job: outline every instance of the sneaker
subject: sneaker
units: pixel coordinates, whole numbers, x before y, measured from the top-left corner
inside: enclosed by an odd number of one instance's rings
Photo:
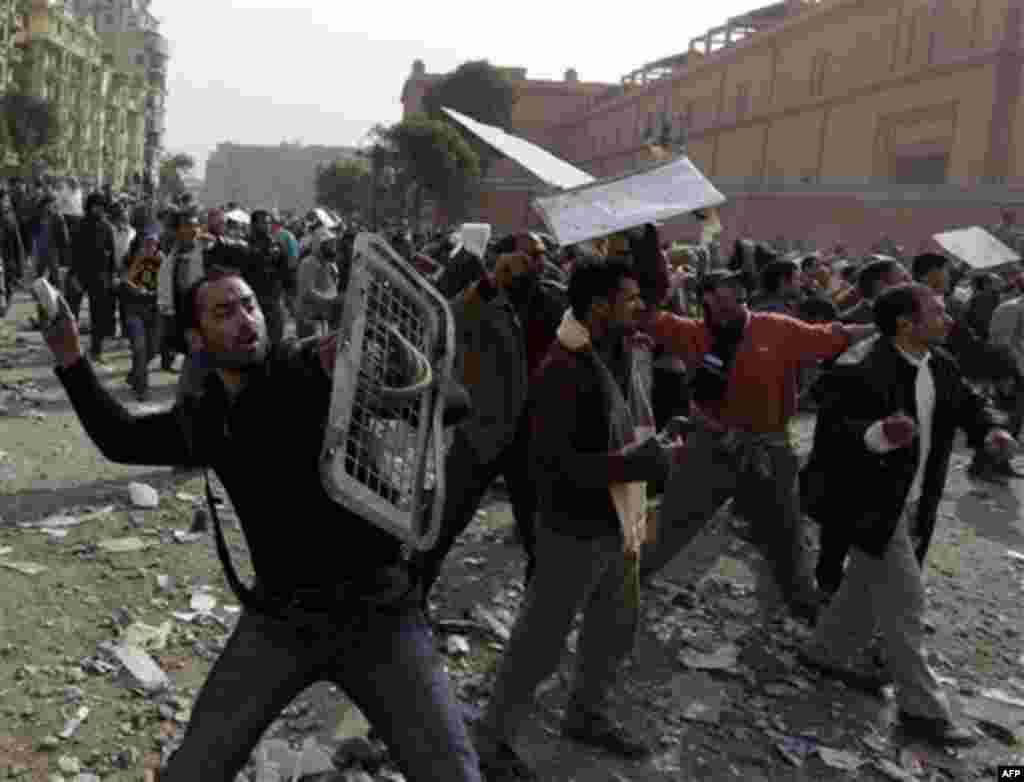
[[[562,735],[574,741],[601,749],[624,758],[636,760],[645,758],[651,754],[650,748],[643,742],[629,735],[625,727],[601,713],[589,712],[576,712],[568,714],[562,725]]]
[[[872,695],[880,695],[882,691],[893,683],[892,678],[884,669],[842,665],[824,659],[818,655],[806,649],[801,649],[798,653],[798,660],[805,666],[814,670],[820,674],[837,680],[851,688]]]
[[[534,771],[506,741],[496,738],[480,724],[477,723],[471,727],[471,733],[478,756],[480,769],[486,782],[517,782],[521,780],[528,782],[539,779]]]
[[[958,725],[946,718],[934,718],[912,715],[900,710],[899,715],[900,724],[904,732],[909,736],[916,739],[922,740],[939,747],[966,748],[975,746],[978,742],[978,737],[968,728]]]

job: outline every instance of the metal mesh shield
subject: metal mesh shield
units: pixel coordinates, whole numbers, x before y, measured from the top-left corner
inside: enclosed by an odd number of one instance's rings
[[[444,500],[444,390],[452,374],[455,346],[453,321],[447,303],[420,274],[376,234],[358,235],[340,326],[328,424],[321,458],[322,480],[333,500],[392,534],[415,549],[426,550],[437,540]]]

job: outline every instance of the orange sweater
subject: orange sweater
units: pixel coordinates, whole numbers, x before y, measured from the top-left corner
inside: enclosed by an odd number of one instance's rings
[[[811,325],[786,315],[753,312],[736,352],[725,397],[719,404],[708,406],[706,411],[726,426],[756,433],[783,433],[797,408],[799,369],[809,361],[823,360],[844,351],[850,343],[845,336],[833,333],[832,324]],[[690,367],[699,364],[712,345],[712,335],[704,322],[680,317],[668,312],[659,312],[647,331],[661,346],[680,356]]]

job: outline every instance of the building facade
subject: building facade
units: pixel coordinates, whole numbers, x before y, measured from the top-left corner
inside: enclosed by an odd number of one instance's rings
[[[786,0],[735,18],[693,40],[682,54],[641,67],[570,115],[561,114],[531,135],[553,152],[599,177],[628,173],[644,160],[649,142],[663,140],[684,151],[730,199],[723,212],[727,240],[740,235],[805,238],[821,246],[837,242],[866,249],[883,234],[915,251],[933,233],[955,225],[995,223],[1001,205],[1024,204],[1024,142],[1014,130],[1024,109],[1022,90],[1024,0]],[[522,177],[488,181],[492,221],[505,228],[536,222],[527,204],[537,188]],[[669,230],[683,237],[695,230],[684,222]]]
[[[149,89],[145,100],[144,117],[145,131],[143,175],[152,183],[158,182],[158,167],[164,148],[166,122],[167,71],[170,52],[167,40],[159,32],[159,20],[150,12],[150,0],[73,0],[75,14],[90,19],[101,38],[107,51],[113,55],[115,67],[126,72],[142,70]]]
[[[5,93],[9,90],[14,78],[15,71],[20,61],[20,51],[15,44],[16,38],[23,28],[22,0],[0,0],[0,93]]]
[[[356,148],[319,146],[285,143],[275,146],[242,145],[233,143],[220,143],[207,160],[203,201],[211,205],[235,202],[254,208],[270,208],[294,212],[304,212],[316,207],[316,177],[318,167],[342,159],[356,157]]]

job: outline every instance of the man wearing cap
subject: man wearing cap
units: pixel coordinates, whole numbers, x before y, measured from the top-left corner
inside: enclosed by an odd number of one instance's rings
[[[750,312],[743,300],[740,272],[715,271],[706,276],[700,291],[706,317],[702,322],[661,311],[648,320],[644,330],[694,368],[691,411],[696,429],[687,442],[681,469],[670,480],[660,512],[657,541],[644,552],[641,575],[646,580],[662,569],[696,536],[727,500],[740,494],[749,499],[753,541],[769,560],[775,581],[793,614],[813,622],[820,604],[803,535],[803,523],[796,486],[798,459],[788,426],[796,411],[799,370],[807,362],[826,359],[845,350],[853,339],[871,332],[874,327],[838,324],[811,325],[782,314]]]

